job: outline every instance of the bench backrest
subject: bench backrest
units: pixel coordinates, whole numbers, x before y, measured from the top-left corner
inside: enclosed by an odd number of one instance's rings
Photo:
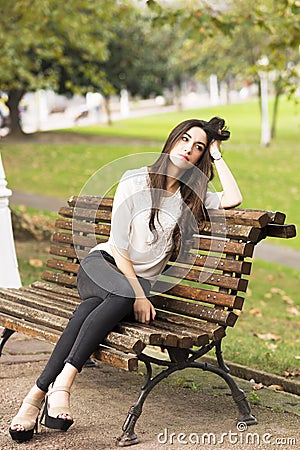
[[[218,327],[234,326],[238,316],[238,312],[242,309],[251,269],[254,246],[260,239],[272,234],[272,226],[283,224],[285,219],[284,214],[252,210],[235,209],[231,210],[213,210],[209,212],[210,220],[206,222],[200,236],[194,238],[192,250],[185,259],[171,259],[167,267],[167,275],[162,275],[153,289],[151,300],[158,311],[158,316],[181,324],[194,322],[196,327],[203,321],[211,323],[212,333],[218,333]],[[56,222],[56,230],[52,237],[50,252],[53,256],[47,262],[48,270],[44,271],[42,278],[61,286],[75,288],[77,271],[79,267],[79,259],[83,258],[95,244],[107,240],[110,232],[110,224],[113,199],[94,197],[71,197],[66,207],[62,207],[59,212],[60,216]]]

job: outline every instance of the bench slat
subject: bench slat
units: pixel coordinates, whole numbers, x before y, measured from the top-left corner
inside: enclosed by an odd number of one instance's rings
[[[144,343],[139,339],[128,336],[118,333],[114,332],[110,332],[104,340],[104,345],[108,345],[113,347],[118,350],[128,352],[133,352],[136,354],[140,354],[146,346],[146,344]]]
[[[35,323],[41,325],[50,327],[58,331],[62,331],[67,324],[68,320],[66,317],[62,317],[58,315],[54,315],[40,309],[33,308],[26,305],[26,299],[20,295],[19,298],[19,302],[14,295],[8,300],[8,293],[5,294],[6,298],[4,298],[3,292],[1,292],[0,303],[0,309],[1,313],[5,313],[13,316],[17,318],[26,320],[28,322]],[[14,301],[12,309],[12,301]]]
[[[173,327],[167,327],[169,326],[164,327],[156,320],[152,322],[151,321],[150,325],[153,330],[161,334],[163,341],[163,346],[172,346],[182,348],[190,348],[194,343],[196,337],[184,333],[175,326]],[[168,342],[166,337],[170,336],[170,332],[174,338],[173,342]]]
[[[266,226],[266,236],[282,238],[288,239],[296,236],[296,229],[295,225],[290,224],[282,225],[274,224],[270,224]]]
[[[206,236],[202,236],[198,237],[194,237],[195,248],[210,252],[248,257],[253,257],[254,247],[253,243],[237,242],[231,242],[227,240],[219,239],[213,239]]]
[[[44,290],[48,292],[63,294],[68,297],[71,297],[77,299],[81,301],[77,290],[75,289],[68,288],[51,284],[45,283],[41,281],[35,281],[35,282],[31,284],[31,286],[37,289]]]
[[[86,249],[86,250],[76,248],[76,249],[72,246],[68,246],[64,244],[59,245],[55,244],[52,244],[50,248],[50,252],[48,252],[52,255],[59,256],[72,259],[78,259],[81,261],[88,253],[90,249]]]
[[[100,360],[102,362],[127,371],[137,371],[138,367],[138,359],[136,355],[132,354],[127,354],[119,351],[115,349],[111,349],[100,345],[98,350],[94,354],[96,359]]]
[[[254,209],[248,209],[238,208],[238,211],[241,211],[248,212],[251,217],[252,215],[252,214],[257,212],[262,213],[267,213],[269,217],[269,221],[268,223],[280,224],[284,224],[286,218],[286,214],[282,212],[278,211],[266,211]]]
[[[208,210],[209,220],[215,222],[221,221],[222,222],[226,222],[226,224],[239,224],[252,226],[256,227],[261,228],[265,226],[270,222],[270,217],[267,211],[252,210],[251,214],[248,210],[239,209],[224,210],[220,209]]]
[[[187,254],[184,259],[179,258],[175,261],[179,264],[193,264],[193,266],[200,267],[212,268],[218,270],[229,272],[233,272],[237,274],[243,274],[248,275],[251,273],[251,269],[252,263],[241,260],[233,260],[221,257],[211,256],[199,254]],[[166,266],[170,266],[172,264],[171,262]]]
[[[72,313],[79,303],[75,301],[58,294],[50,294],[45,291],[38,291],[35,289],[24,287],[19,289],[22,294],[22,299],[27,299],[28,301],[32,301],[32,304],[36,303],[37,309],[40,304],[41,309],[54,307],[58,309],[63,309],[67,311]]]
[[[73,274],[77,274],[78,272],[79,267],[79,263],[74,263],[69,261],[61,260],[63,259],[58,259],[52,258],[54,259],[48,259],[46,263],[47,267],[62,271],[68,273]]]
[[[188,327],[177,324],[172,323],[166,323],[165,321],[159,320],[159,317],[157,321],[156,319],[152,324],[155,328],[160,328],[163,330],[169,330],[175,332],[177,336],[186,336],[191,339],[191,344],[187,345],[188,341],[186,341],[184,347],[187,348],[191,347],[193,345],[199,346],[206,345],[209,341],[207,333],[203,332],[197,332],[194,330],[191,331]],[[183,346],[179,340],[178,347]]]
[[[50,304],[54,303],[55,304],[63,304],[65,308],[66,307],[74,310],[78,305],[80,303],[80,299],[76,299],[73,297],[69,297],[60,293],[53,292],[35,288],[36,287],[28,287],[26,286],[19,289],[23,292],[27,292],[33,296],[37,297],[38,298],[43,302],[49,302]]]
[[[231,224],[225,225],[221,223],[215,223],[212,225],[206,222],[204,227],[201,231],[201,234],[208,235],[212,235],[216,237],[222,237],[232,239],[236,239],[244,241],[249,241],[256,242],[260,234],[260,228],[245,225],[235,224]]]
[[[198,282],[202,284],[216,286],[222,288],[245,292],[248,284],[248,280],[231,276],[224,275],[217,273],[212,272],[193,269],[188,270],[187,268],[176,266],[178,265],[174,265],[169,268],[168,272],[168,276],[191,281]]]
[[[87,220],[96,223],[100,221],[105,222],[110,222],[111,218],[111,210],[105,209],[100,209],[96,210],[90,209],[86,209],[78,207],[74,208],[75,207],[68,207],[64,206],[59,209],[59,215],[68,218],[73,218],[77,220],[80,219]]]
[[[73,196],[69,198],[68,202],[67,202],[70,207],[77,207],[93,209],[98,209],[99,207],[104,208],[112,209],[113,199],[113,197],[109,197],[89,196]]]
[[[142,340],[146,345],[164,345],[164,337],[161,332],[154,331],[151,327],[145,325],[141,325],[136,323],[121,322],[121,323],[117,325],[116,330],[121,333],[129,336],[138,338]]]
[[[167,295],[172,295],[196,301],[199,301],[216,305],[226,307],[237,309],[241,309],[243,305],[244,299],[239,296],[225,293],[202,289],[196,288],[188,286],[178,285],[170,287],[170,283],[162,281],[157,281],[153,287],[153,292],[163,292]]]
[[[52,282],[66,287],[76,287],[77,283],[76,280],[76,276],[73,276],[62,273],[54,272],[46,270],[42,273],[42,279],[46,281]]]
[[[221,309],[213,308],[198,303],[194,303],[187,301],[174,299],[163,296],[152,296],[151,301],[156,308],[173,312],[184,315],[203,319],[204,320],[215,323],[228,326],[234,326],[238,316],[231,311],[226,311]]]
[[[60,336],[60,332],[39,324],[25,321],[23,318],[19,318],[5,313],[1,311],[0,320],[0,325],[6,328],[22,333],[29,335],[36,338],[41,338],[53,344],[57,342]]]
[[[193,333],[198,333],[202,331],[206,334],[210,340],[216,341],[224,337],[226,333],[224,327],[210,322],[205,322],[195,318],[182,316],[168,311],[164,311],[158,310],[156,316],[156,317],[165,321],[171,324],[171,325],[176,324],[187,327],[190,330],[195,332]]]
[[[69,231],[85,233],[93,235],[100,235],[109,236],[110,230],[110,225],[97,224],[90,222],[85,222],[73,219],[57,219],[54,226],[58,229],[61,229]]]

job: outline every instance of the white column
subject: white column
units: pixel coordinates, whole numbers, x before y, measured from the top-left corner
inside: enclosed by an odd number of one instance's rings
[[[123,118],[129,117],[130,112],[129,103],[129,97],[128,92],[126,89],[122,89],[120,95],[120,112],[122,117],[125,117]]]
[[[17,288],[21,286],[21,281],[18,269],[18,266],[14,243],[11,216],[11,212],[9,208],[9,198],[12,194],[11,190],[7,188],[7,184],[0,154],[0,287],[3,288],[13,287]]]
[[[210,95],[211,105],[218,105],[219,103],[219,96],[218,79],[216,74],[212,74],[211,76],[210,74],[209,81]]]
[[[269,120],[268,105],[268,73],[266,72],[260,71],[259,75],[260,77],[261,100],[261,144],[267,147],[270,143],[271,137]]]
[[[258,73],[260,80],[261,102],[261,145],[267,146],[270,144],[271,138],[268,111],[268,73],[267,69],[269,64],[269,60],[266,55],[262,55],[260,59],[257,61]]]

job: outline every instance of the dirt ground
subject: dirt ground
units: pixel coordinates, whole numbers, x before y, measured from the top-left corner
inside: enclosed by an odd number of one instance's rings
[[[299,421],[300,411],[300,398],[290,394],[262,389],[262,405],[252,405],[252,412],[257,418],[259,423],[242,432],[236,429],[235,420],[237,411],[225,383],[211,374],[197,371],[203,382],[203,388],[197,390],[183,387],[182,379],[189,379],[189,371],[181,372],[174,378],[159,384],[151,393],[145,403],[143,413],[137,424],[136,429],[140,443],[132,447],[137,450],[210,449],[226,450],[231,449],[269,449],[275,446],[284,449],[300,449]],[[103,364],[99,368],[85,369],[77,376],[72,392],[72,409],[74,413],[75,423],[66,433],[44,428],[29,443],[19,444],[12,442],[8,432],[10,420],[16,412],[24,394],[30,387],[43,367],[47,354],[39,352],[39,344],[32,340],[32,355],[14,355],[9,346],[0,361],[0,450],[24,449],[59,450],[86,450],[115,449],[116,438],[120,435],[121,429],[128,410],[137,398],[143,378],[140,374],[124,372]],[[239,380],[239,385],[249,395],[251,391],[251,383]],[[28,345],[25,340],[24,347]]]

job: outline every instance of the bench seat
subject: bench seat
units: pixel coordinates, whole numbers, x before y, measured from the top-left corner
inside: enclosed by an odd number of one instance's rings
[[[226,381],[239,410],[238,421],[243,421],[250,425],[257,422],[251,411],[245,395],[230,375],[222,356],[221,346],[227,327],[235,326],[243,306],[251,272],[255,245],[268,236],[284,238],[294,237],[296,233],[294,225],[285,224],[284,213],[239,208],[230,210],[211,210],[200,234],[191,239],[189,251],[177,257],[173,256],[151,291],[151,300],[157,312],[157,318],[148,325],[135,322],[122,321],[106,338],[93,356],[100,361],[128,371],[137,371],[139,361],[146,363],[147,375],[138,400],[130,410],[123,428],[124,433],[118,441],[119,447],[137,443],[134,426],[141,413],[143,404],[148,394],[157,383],[175,371],[188,367],[196,367],[219,375]],[[0,344],[0,354],[7,339],[16,331],[56,344],[74,309],[81,302],[76,287],[76,278],[81,259],[85,257],[93,246],[108,239],[113,198],[85,197],[71,197],[66,206],[60,209],[55,231],[51,240],[50,255],[41,280],[17,289],[0,289],[0,326],[5,327]],[[159,347],[167,351],[169,358],[148,356],[145,349],[148,345]],[[201,362],[201,357],[213,349],[216,353],[218,366]],[[152,377],[152,364],[167,367],[156,376]]]

